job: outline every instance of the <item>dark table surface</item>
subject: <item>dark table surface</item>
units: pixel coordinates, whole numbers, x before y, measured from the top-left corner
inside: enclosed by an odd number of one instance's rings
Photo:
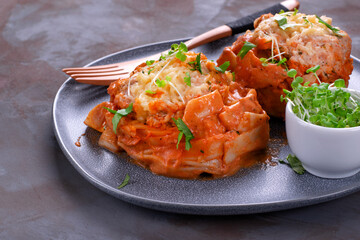
[[[45,0],[0,0],[0,119],[3,126],[0,131],[0,239],[226,239],[360,239],[360,192],[335,200],[312,206],[278,212],[250,215],[226,216],[200,216],[165,213],[131,205],[104,193],[89,183],[76,171],[63,154],[53,133],[51,110],[55,94],[67,77],[60,70],[65,67],[82,66],[107,54],[149,43],[195,36],[210,29],[274,4],[276,1],[263,0],[257,1],[221,0],[201,1],[185,0],[181,1],[149,0],[136,1],[114,0],[96,1],[82,0],[49,1]],[[360,57],[360,0],[355,0],[309,0],[301,2],[300,11],[309,14],[326,15],[333,18],[333,24],[348,32],[352,39],[352,55]]]

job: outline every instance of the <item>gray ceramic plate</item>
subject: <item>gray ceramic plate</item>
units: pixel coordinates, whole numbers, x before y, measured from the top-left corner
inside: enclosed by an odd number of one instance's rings
[[[145,207],[164,211],[191,214],[216,215],[248,214],[281,210],[310,205],[335,199],[360,190],[360,174],[348,178],[336,180],[322,179],[309,174],[297,175],[288,166],[280,164],[275,166],[255,166],[251,168],[241,170],[235,175],[227,178],[207,181],[199,180],[183,180],[154,175],[149,171],[128,162],[127,154],[116,155],[98,146],[97,142],[100,134],[94,130],[86,127],[83,122],[90,110],[98,103],[110,100],[105,87],[95,86],[77,83],[72,79],[68,79],[59,90],[54,100],[53,111],[54,130],[59,143],[65,155],[83,177],[100,189],[122,200]],[[112,54],[90,63],[89,65],[99,65],[137,58],[168,49],[172,43],[180,41],[170,41],[140,47]],[[283,159],[291,152],[285,143],[284,124],[283,120],[271,120],[271,139],[269,147],[275,161],[277,157]],[[195,49],[196,52],[202,52],[210,59],[216,60],[225,46],[231,45],[236,37],[230,37]],[[356,83],[360,78],[360,61],[354,58],[354,71],[351,77],[350,87],[360,89],[360,83]],[[122,182],[127,172],[131,178],[127,186],[119,190],[117,186]],[[75,142],[83,134],[80,140],[81,147],[76,147]]]

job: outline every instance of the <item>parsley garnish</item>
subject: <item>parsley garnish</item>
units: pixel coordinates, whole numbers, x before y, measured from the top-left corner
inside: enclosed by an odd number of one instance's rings
[[[185,123],[184,123],[182,119],[180,118],[176,120],[177,119],[172,118],[172,119],[175,123],[177,127],[180,132],[178,136],[178,141],[176,146],[178,149],[178,146],[184,134],[185,136],[185,149],[189,151],[189,150],[191,147],[190,139],[191,141],[194,137],[192,133]]]
[[[187,84],[185,85],[191,86],[191,78],[189,72],[187,72],[185,77],[184,78],[184,82]]]
[[[117,188],[120,189],[127,185],[130,179],[130,176],[127,174],[126,173],[125,179],[123,181]]]
[[[146,90],[145,92],[152,95],[155,94],[157,93],[151,90]]]
[[[238,56],[240,56],[242,60],[244,57],[248,52],[249,51],[253,48],[257,47],[256,46],[255,44],[245,41],[244,44],[238,54]]]
[[[329,24],[324,21],[319,17],[316,15],[316,17],[320,23],[324,24],[324,25],[332,31],[333,31],[333,33],[339,36],[343,36],[343,34],[339,33],[340,29],[335,27],[333,27]]]
[[[148,66],[152,65],[155,61],[156,60],[146,60],[146,65]]]
[[[116,111],[112,109],[105,107],[103,107],[109,111],[109,112],[114,114],[113,119],[112,117],[113,130],[116,135],[117,131],[117,128],[118,124],[122,117],[126,116],[127,115],[132,112],[133,104],[134,103],[130,103],[128,107],[125,109],[118,110]]]
[[[287,17],[282,15],[275,15],[274,18],[274,20],[278,23],[279,27],[283,30],[285,30],[290,27],[299,26],[303,25],[301,24],[291,24],[287,23]],[[293,15],[296,15],[297,11],[294,11]]]
[[[202,75],[201,60],[201,54],[200,52],[197,56],[195,61],[189,62],[187,63],[194,68],[191,69],[189,70],[194,71],[198,70]]]
[[[278,23],[279,27],[283,29],[284,31],[286,28],[287,27],[283,27],[287,25],[287,20],[286,16],[279,15],[275,15],[274,18],[274,20]]]
[[[334,82],[335,89],[329,89],[329,83],[322,82],[319,84],[315,83],[308,87],[309,81],[303,85],[300,84],[304,81],[302,77],[296,77],[297,72],[294,68],[288,71],[287,75],[294,79],[291,85],[293,90],[291,91],[285,89],[283,90],[286,96],[285,99],[282,95],[280,98],[282,102],[284,100],[289,101],[293,104],[292,109],[295,115],[296,115],[303,120],[313,124],[325,127],[338,128],[355,127],[360,125],[360,100],[353,96],[348,92],[344,91],[345,83],[344,79],[339,79]],[[316,72],[320,67],[316,66],[305,71],[308,73],[312,72],[320,82]]]
[[[231,62],[227,61],[225,62],[221,65],[219,67],[215,67],[216,70],[222,73],[226,73],[225,72],[230,65],[230,63]]]
[[[162,88],[166,86],[166,84],[165,80],[156,79],[155,82],[158,87],[162,87]]]
[[[292,168],[294,172],[301,175],[304,174],[305,170],[303,167],[301,162],[295,155],[289,154],[286,159],[288,161],[286,162],[283,160],[279,160],[279,163],[283,164],[287,164]]]

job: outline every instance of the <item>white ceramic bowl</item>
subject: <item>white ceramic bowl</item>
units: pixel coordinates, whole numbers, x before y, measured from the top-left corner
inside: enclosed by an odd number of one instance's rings
[[[286,107],[286,132],[289,145],[292,151],[302,163],[304,168],[310,173],[317,176],[325,178],[339,178],[348,177],[353,175],[360,171],[360,127],[346,128],[331,128],[314,125],[304,121],[295,115],[292,110],[292,104],[288,103]],[[353,92],[353,90],[348,90],[349,92]]]

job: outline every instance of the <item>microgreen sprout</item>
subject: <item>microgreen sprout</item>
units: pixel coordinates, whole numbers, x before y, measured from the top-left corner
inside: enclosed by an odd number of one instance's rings
[[[306,70],[306,73],[308,73],[312,72],[316,78],[318,81],[320,85],[321,81],[316,73],[316,71],[320,69],[320,66],[318,65],[315,66],[310,68]]]
[[[162,88],[166,86],[166,84],[165,80],[156,79],[155,82],[155,83],[158,87],[162,87]]]
[[[169,57],[174,55],[175,53],[175,57],[179,59],[180,61],[184,62],[187,58],[187,57],[184,53],[188,52],[188,49],[185,43],[181,42],[180,44],[172,44],[170,49],[167,54],[162,54],[159,59],[160,60],[165,60]]]
[[[277,66],[281,66],[279,65],[284,64],[286,67],[286,63],[287,59],[285,57],[281,59],[277,64]]]

